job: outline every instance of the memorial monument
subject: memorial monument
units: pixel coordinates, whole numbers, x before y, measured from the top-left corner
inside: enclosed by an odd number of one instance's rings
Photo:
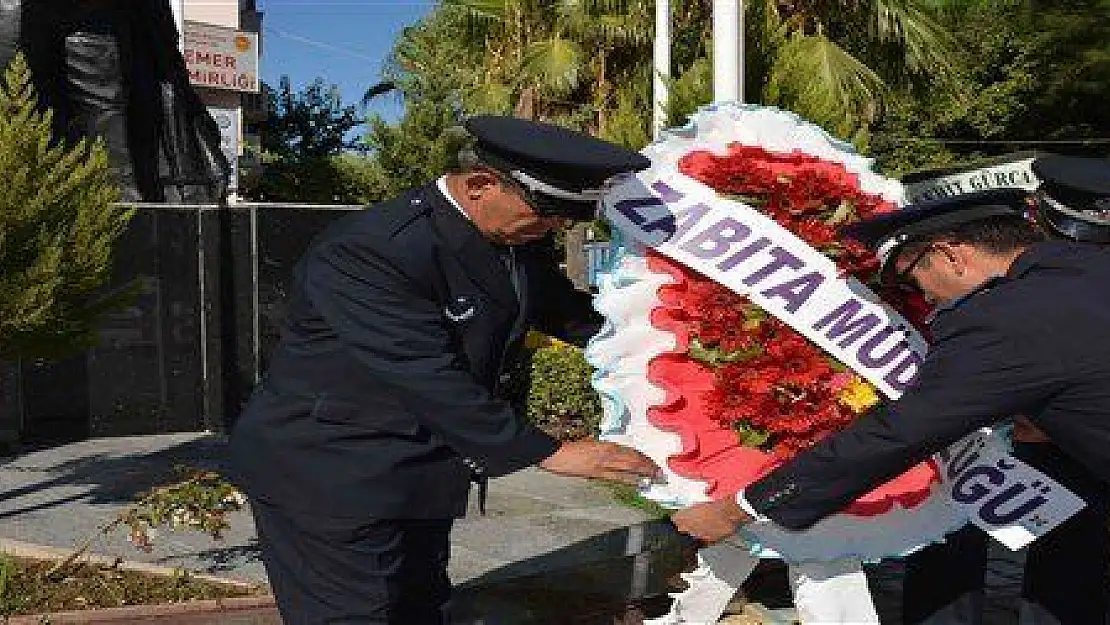
[[[220,149],[219,129],[190,85],[178,44],[178,33],[167,0],[126,3],[109,0],[0,0],[0,67],[6,67],[18,51],[24,52],[42,103],[53,110],[56,138],[73,139],[88,136],[102,137],[121,189],[121,198],[126,202],[213,203],[224,200],[230,166]]]

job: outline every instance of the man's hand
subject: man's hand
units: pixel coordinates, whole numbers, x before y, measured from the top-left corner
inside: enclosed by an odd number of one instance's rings
[[[661,473],[661,469],[649,458],[638,451],[615,443],[592,440],[583,440],[563,443],[556,452],[540,463],[540,467],[553,473],[571,476],[601,479],[633,485],[638,485],[643,478],[653,479]]]
[[[740,525],[748,524],[753,520],[735,501],[732,496],[719,500],[695,505],[675,513],[671,518],[677,529],[709,544],[715,543],[733,535]]]

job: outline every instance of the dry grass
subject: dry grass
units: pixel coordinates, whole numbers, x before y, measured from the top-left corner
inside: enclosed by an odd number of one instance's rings
[[[0,553],[0,617],[72,610],[183,602],[197,600],[250,596],[252,592],[246,589],[199,579],[183,571],[171,576],[127,570],[114,566],[79,562],[69,567],[57,579],[48,579],[47,573],[56,563],[9,557]]]

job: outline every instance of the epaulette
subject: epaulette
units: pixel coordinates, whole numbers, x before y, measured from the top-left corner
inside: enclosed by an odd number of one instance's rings
[[[394,237],[416,220],[431,213],[432,206],[425,200],[414,193],[408,197],[402,196],[392,205],[371,207],[366,210],[377,210],[389,213],[384,216],[386,223],[382,224],[383,230],[387,232],[390,238]]]

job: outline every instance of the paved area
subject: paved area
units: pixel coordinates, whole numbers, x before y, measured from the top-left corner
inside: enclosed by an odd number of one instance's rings
[[[661,596],[671,575],[681,566],[674,553],[661,551],[651,559],[625,556],[658,539],[659,528],[647,522],[647,514],[617,503],[606,486],[560,477],[537,470],[527,470],[491,482],[486,516],[474,513],[456,523],[449,574],[459,590],[461,612],[473,612],[473,623],[612,623],[612,612],[623,610],[629,597]],[[62,548],[75,546],[90,536],[97,536],[91,551],[106,556],[170,567],[177,567],[263,585],[266,580],[250,515],[246,510],[232,516],[230,530],[220,542],[195,532],[158,531],[153,537],[154,547],[148,554],[131,546],[125,528],[100,536],[97,529],[131,504],[144,490],[173,480],[175,465],[226,471],[225,440],[217,435],[192,433],[90,440],[0,459],[0,545],[5,540]],[[492,612],[503,616],[490,621],[481,616]],[[551,614],[576,615],[549,620]]]
[[[148,488],[174,480],[173,467],[177,465],[224,470],[223,441],[216,437],[200,434],[173,435],[89,440],[0,460],[0,537],[55,547],[68,547],[98,534],[97,528],[115,517]],[[155,549],[149,554],[134,548],[128,541],[124,528],[96,539],[91,550],[107,555],[171,566],[178,566],[254,582],[266,581],[258,556],[249,512],[233,515],[231,530],[223,541],[215,542],[203,535],[181,532],[157,532],[154,537]]]
[[[535,470],[526,470],[491,482],[486,517],[475,513],[459,521],[454,532],[450,572],[465,610],[474,611],[473,623],[515,625],[519,623],[610,623],[629,598],[661,597],[683,563],[675,551],[660,550],[649,557],[627,557],[662,538],[643,512],[618,504],[606,487]],[[90,440],[0,459],[0,538],[65,549],[82,542],[150,487],[171,481],[175,465],[226,471],[225,442],[221,436],[198,433]],[[162,531],[155,535],[152,553],[135,550],[123,529],[97,539],[91,550],[123,559],[191,570],[259,584],[266,581],[249,512],[236,513],[224,540],[217,542],[197,533]],[[991,568],[992,585],[1000,592],[989,623],[1010,623],[1020,566],[1001,557]],[[885,622],[899,613],[901,567],[896,561],[872,569],[872,585]],[[779,615],[790,612],[784,573],[769,562],[762,582],[755,576],[744,589],[760,589],[755,607],[772,609]],[[757,619],[750,609],[736,618]],[[495,612],[506,616],[492,619],[482,617]],[[762,622],[777,622],[760,613]]]
[[[191,433],[89,440],[0,460],[0,537],[59,547],[75,545],[131,503],[141,491],[173,479],[172,466],[183,465],[220,471],[226,469],[223,437]],[[617,503],[605,487],[533,470],[528,470],[491,482],[487,516],[473,515],[459,521],[453,536],[451,575],[457,585],[510,568],[516,575],[534,571],[591,559],[598,560],[622,555],[628,541],[627,528],[647,519],[643,513]],[[178,566],[248,581],[265,582],[250,514],[244,512],[234,515],[228,535],[219,543],[196,533],[163,531],[156,534],[154,551],[147,554],[130,546],[124,529],[96,541],[95,552],[169,566]]]

